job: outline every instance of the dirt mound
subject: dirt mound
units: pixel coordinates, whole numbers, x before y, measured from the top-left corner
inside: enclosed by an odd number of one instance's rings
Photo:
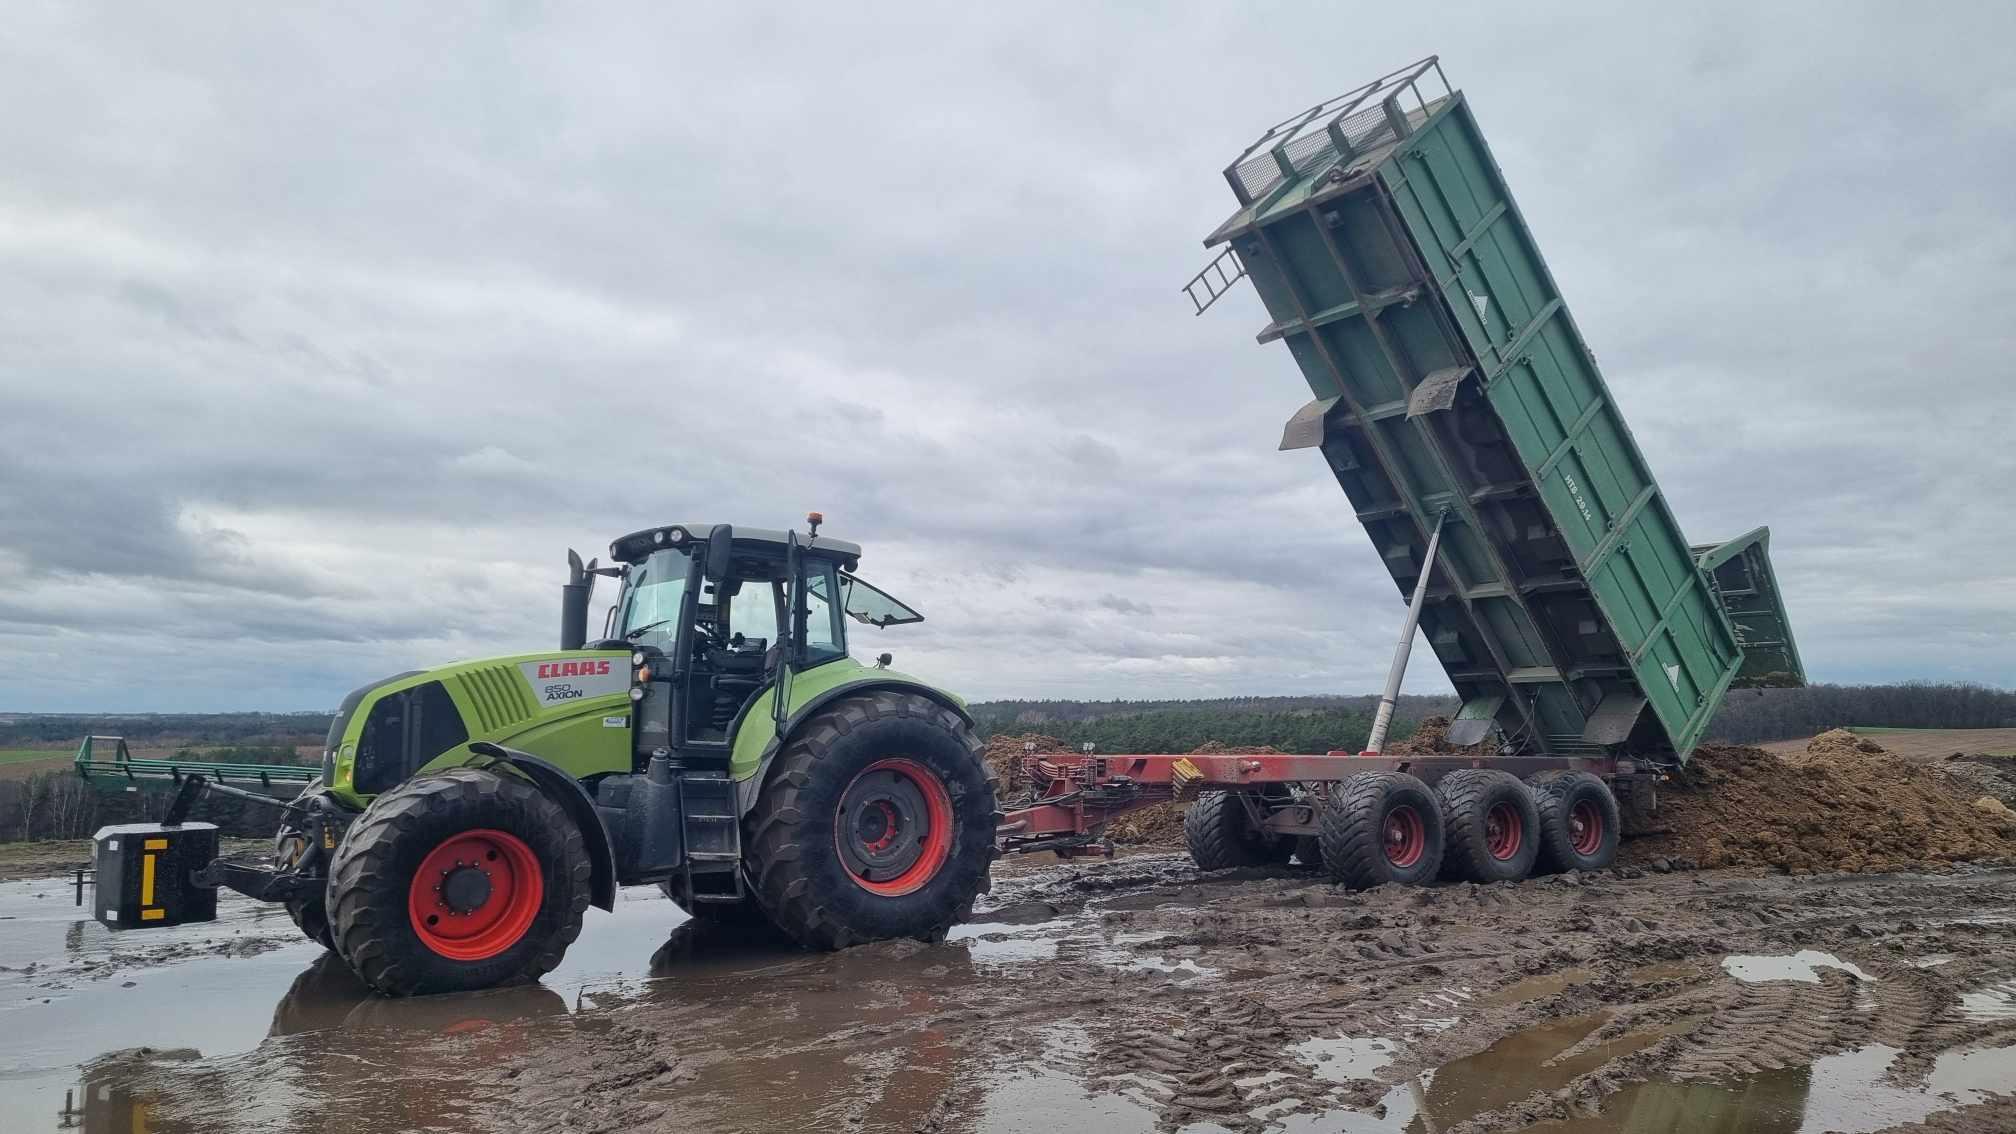
[[[1956,798],[1946,780],[1932,769],[1899,759],[1885,759],[1832,740],[1819,755],[1794,764],[1755,747],[1698,747],[1686,771],[1660,790],[1656,822],[1665,833],[1627,841],[1621,857],[1628,862],[1648,862],[1657,858],[1689,858],[1703,867],[1768,866],[1795,873],[1892,871],[2016,854],[2016,843],[1996,820]]]
[[[1839,762],[1843,760],[1854,760],[1866,757],[1887,755],[1886,750],[1879,744],[1845,729],[1837,728],[1819,734],[1809,741],[1803,756],[1787,757],[1793,763]]]
[[[1382,748],[1382,755],[1416,755],[1456,753],[1468,751],[1475,746],[1454,746],[1447,741],[1446,735],[1451,723],[1449,718],[1438,716],[1429,716],[1421,719],[1410,736],[1403,740],[1389,742]]]
[[[2016,808],[2016,756],[1972,755],[1956,752],[1933,766],[1948,780],[1961,795],[1976,798],[1989,797]]]

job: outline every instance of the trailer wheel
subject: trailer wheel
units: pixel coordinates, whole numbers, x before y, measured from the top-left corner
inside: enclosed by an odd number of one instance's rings
[[[1245,803],[1235,791],[1212,791],[1203,793],[1183,814],[1183,830],[1189,853],[1198,868],[1205,871],[1285,863],[1294,852],[1293,840],[1267,834],[1254,825]]]
[[[579,830],[562,808],[529,783],[490,770],[458,768],[408,781],[380,795],[350,827],[331,864],[326,897],[336,949],[366,983],[392,996],[471,990],[536,978],[553,969],[579,934],[590,890],[590,866]]]
[[[1446,847],[1443,864],[1443,877],[1482,883],[1519,880],[1531,873],[1540,845],[1541,822],[1534,795],[1519,779],[1503,771],[1473,768],[1456,770],[1442,777],[1436,786],[1444,814]]]
[[[803,724],[774,762],[750,818],[746,861],[759,905],[777,927],[809,949],[837,949],[868,941],[902,937],[936,940],[970,914],[974,898],[984,889],[994,851],[994,796],[977,738],[959,714],[920,695],[881,691],[840,699]]]
[[[1620,810],[1616,799],[1605,781],[1586,771],[1543,772],[1530,780],[1540,819],[1540,840],[1537,866],[1541,872],[1593,871],[1609,866],[1615,859],[1621,832]]]
[[[1362,772],[1347,778],[1332,794],[1319,819],[1321,857],[1329,877],[1356,890],[1391,882],[1419,884],[1435,879],[1445,850],[1442,811],[1434,794],[1419,778],[1400,772]]]

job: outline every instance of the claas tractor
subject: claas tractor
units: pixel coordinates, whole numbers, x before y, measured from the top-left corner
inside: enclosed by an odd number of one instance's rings
[[[615,540],[607,567],[570,553],[559,650],[405,672],[360,688],[344,699],[329,730],[319,778],[283,807],[274,862],[215,860],[215,828],[184,820],[202,793],[269,798],[197,773],[180,773],[168,822],[102,829],[95,853],[98,918],[118,928],[167,925],[214,916],[217,886],[283,904],[304,934],[339,954],[372,988],[397,995],[476,989],[535,978],[553,969],[581,931],[587,906],[612,910],[618,886],[656,884],[692,917],[767,924],[814,950],[894,937],[941,938],[986,887],[994,846],[995,797],[964,702],[928,682],[849,656],[849,630],[917,623],[922,615],[855,576],[860,546],[819,534],[816,512],[806,533],[681,523],[649,528]],[[586,640],[593,587],[607,577],[619,588],[597,641]]]

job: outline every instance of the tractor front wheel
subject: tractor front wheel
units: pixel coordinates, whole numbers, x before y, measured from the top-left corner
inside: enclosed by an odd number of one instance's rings
[[[884,691],[842,699],[804,723],[773,763],[751,816],[745,845],[758,903],[776,926],[805,947],[832,950],[867,941],[903,937],[935,940],[970,913],[975,896],[984,889],[994,849],[994,795],[975,735],[957,713],[922,696]]]
[[[579,829],[561,808],[529,783],[485,769],[459,768],[409,781],[380,795],[350,827],[331,864],[325,899],[336,949],[366,983],[392,996],[475,990],[539,977],[554,968],[578,935],[589,899],[590,867]]]

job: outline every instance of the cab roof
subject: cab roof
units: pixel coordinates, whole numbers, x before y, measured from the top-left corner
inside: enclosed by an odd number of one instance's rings
[[[638,562],[658,548],[706,544],[716,525],[704,523],[672,523],[640,530],[619,538],[610,545],[611,559],[621,562]],[[859,544],[822,535],[811,537],[799,532],[800,553],[836,560],[850,570],[857,564],[863,550]],[[738,550],[782,554],[790,533],[776,529],[738,526],[732,527],[732,540]]]

